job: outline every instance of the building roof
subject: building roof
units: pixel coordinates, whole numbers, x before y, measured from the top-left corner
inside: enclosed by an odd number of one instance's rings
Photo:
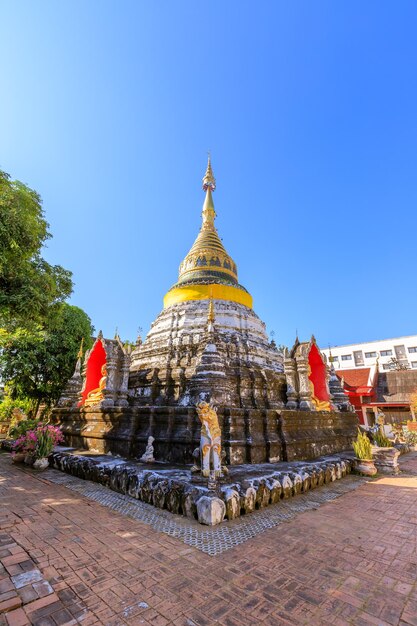
[[[410,395],[417,390],[417,370],[393,370],[378,374],[377,397],[378,402],[395,403],[410,403]]]
[[[338,377],[344,381],[345,388],[350,388],[353,390],[364,387],[368,389],[373,389],[368,384],[371,368],[363,368],[343,370],[337,370],[336,373]]]

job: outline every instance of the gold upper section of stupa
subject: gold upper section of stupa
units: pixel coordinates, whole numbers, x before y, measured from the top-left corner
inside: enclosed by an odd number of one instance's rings
[[[178,281],[166,294],[164,300],[165,307],[185,301],[213,299],[232,301],[252,308],[252,296],[238,283],[237,266],[224,247],[215,227],[214,222],[216,215],[213,202],[212,193],[215,189],[216,185],[209,155],[207,169],[203,179],[203,189],[206,193],[202,213],[202,224],[196,240],[188,253],[180,265]]]
[[[212,193],[215,188],[215,179],[212,170],[210,157],[209,156],[207,168],[203,181],[203,188],[206,193],[202,214],[202,224],[198,235],[192,247],[180,266],[178,283],[182,283],[196,280],[209,279],[217,279],[226,284],[238,284],[236,264],[226,251],[218,235],[214,222],[216,215],[213,202]]]

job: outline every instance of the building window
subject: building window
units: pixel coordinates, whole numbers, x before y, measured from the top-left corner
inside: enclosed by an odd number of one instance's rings
[[[329,358],[330,362],[333,362],[338,361],[338,356],[332,356]]]
[[[392,356],[392,350],[381,350],[380,352],[380,356]]]
[[[409,347],[408,350],[409,353],[417,353],[417,346],[415,347]]]
[[[368,358],[373,358],[377,356],[377,353],[375,352],[365,352],[365,357]]]
[[[393,368],[392,364],[388,363],[383,365],[383,370],[389,370],[393,369]]]
[[[417,361],[413,361],[415,362],[411,362],[411,368],[416,369],[417,369]]]
[[[352,359],[352,355],[342,355],[341,357],[342,361],[352,360],[350,359]]]

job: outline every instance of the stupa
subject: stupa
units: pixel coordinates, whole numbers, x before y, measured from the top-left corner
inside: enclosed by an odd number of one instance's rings
[[[124,346],[117,335],[112,341],[99,334],[91,350],[86,353],[82,369],[80,360],[55,413],[55,418],[61,422],[69,444],[140,458],[149,436],[154,438],[155,458],[166,462],[191,463],[194,448],[199,445],[200,429],[195,407],[202,400],[217,406],[227,464],[270,462],[315,457],[321,454],[347,449],[355,432],[356,420],[346,396],[331,372],[313,336],[309,342],[296,342],[292,350],[283,354],[267,336],[265,325],[254,311],[251,294],[238,282],[237,265],[225,248],[217,232],[213,199],[216,183],[209,158],[203,181],[204,199],[201,228],[193,245],[180,265],[178,280],[164,296],[164,308],[153,323],[144,342],[139,336],[135,347]]]
[[[178,280],[164,296],[164,308],[153,324],[145,342],[134,349],[131,356],[129,394],[133,406],[155,405],[188,406],[200,400],[210,400],[216,404],[241,408],[283,408],[285,401],[285,377],[283,371],[283,357],[274,344],[269,342],[264,324],[252,309],[252,297],[244,287],[239,284],[236,264],[226,250],[216,230],[213,194],[216,185],[209,157],[207,170],[203,179],[205,198],[202,213],[202,224],[196,240],[180,265]]]

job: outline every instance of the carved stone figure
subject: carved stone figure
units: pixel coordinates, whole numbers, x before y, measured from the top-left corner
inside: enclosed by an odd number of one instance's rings
[[[152,445],[155,439],[151,436],[148,436],[148,441],[145,452],[140,458],[141,463],[142,462],[151,463],[155,462],[154,453],[154,449],[153,445]]]
[[[197,413],[202,425],[201,430],[200,448],[201,458],[201,470],[204,477],[209,477],[210,471],[214,471],[215,477],[222,477],[221,458],[221,431],[219,426],[217,412],[214,407],[210,406],[207,402],[200,402],[197,406]]]

